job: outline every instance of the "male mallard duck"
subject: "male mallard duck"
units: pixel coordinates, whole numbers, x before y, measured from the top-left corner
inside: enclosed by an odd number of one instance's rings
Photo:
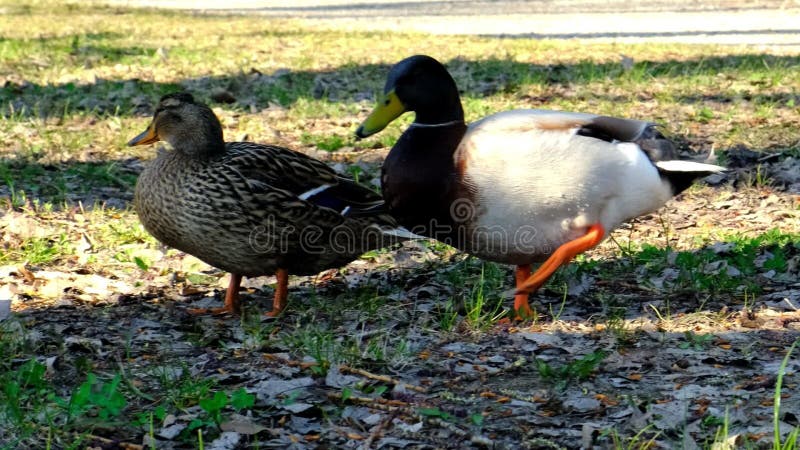
[[[247,142],[224,142],[221,124],[210,108],[195,101],[189,93],[165,95],[160,101],[148,128],[129,142],[130,146],[148,144],[163,140],[171,145],[172,150],[160,149],[157,156],[140,175],[135,190],[135,208],[145,228],[162,243],[195,256],[209,264],[232,273],[223,306],[210,312],[239,312],[238,293],[242,277],[275,273],[278,281],[271,316],[278,315],[286,305],[288,273],[308,275],[345,265],[367,251],[399,241],[403,235],[390,215],[381,211],[383,201],[378,194],[338,175],[324,163],[290,149]]]
[[[481,258],[516,265],[516,292],[514,308],[518,316],[531,315],[527,295],[537,289],[561,266],[580,253],[594,247],[623,222],[655,210],[691,184],[694,179],[724,170],[720,166],[678,160],[673,145],[649,122],[588,114],[539,110],[512,110],[491,115],[466,126],[457,85],[442,64],[428,56],[416,55],[397,63],[389,72],[382,97],[373,112],[356,131],[357,137],[371,136],[406,111],[416,111],[416,118],[389,152],[382,167],[382,190],[387,206],[400,224],[414,233],[436,238]],[[530,263],[545,261],[531,277]]]

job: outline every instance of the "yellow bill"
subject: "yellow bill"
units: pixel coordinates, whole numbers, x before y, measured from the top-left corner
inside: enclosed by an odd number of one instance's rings
[[[160,140],[157,134],[156,134],[154,126],[151,124],[146,130],[132,139],[128,142],[128,146],[144,145],[149,144],[156,142]]]
[[[380,131],[386,127],[391,122],[406,111],[405,107],[392,89],[384,96],[380,99],[376,107],[364,122],[360,126],[355,133],[358,138],[364,138]]]

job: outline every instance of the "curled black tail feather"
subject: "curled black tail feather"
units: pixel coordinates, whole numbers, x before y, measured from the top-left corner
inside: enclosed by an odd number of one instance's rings
[[[637,144],[647,155],[652,162],[678,159],[674,144],[661,133],[653,123],[603,116],[598,116],[588,123],[583,125],[577,130],[577,134],[609,142],[629,142]]]
[[[649,125],[644,131],[641,136],[633,141],[645,152],[650,160],[654,162],[659,161],[673,160],[678,159],[678,155],[674,143],[665,137],[661,132],[656,129],[655,125]]]

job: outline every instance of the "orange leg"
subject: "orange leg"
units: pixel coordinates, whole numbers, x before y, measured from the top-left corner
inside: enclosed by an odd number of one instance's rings
[[[242,279],[242,275],[236,274],[231,274],[230,281],[224,299],[224,306],[219,308],[194,308],[188,309],[188,313],[196,315],[203,314],[226,314],[230,313],[237,314],[241,313],[239,299],[239,290]]]
[[[531,317],[534,315],[528,303],[529,294],[526,292],[520,292],[515,294],[514,303],[514,310],[516,313],[516,318],[521,319]],[[515,276],[517,288],[531,276],[531,267],[530,263],[525,265],[520,265],[516,267]]]
[[[286,308],[288,293],[288,270],[280,268],[276,271],[277,284],[273,304],[273,310],[264,314],[269,317],[276,317]]]
[[[590,226],[585,235],[562,245],[542,264],[532,276],[522,283],[517,284],[517,294],[533,292],[540,288],[559,267],[567,263],[578,254],[592,248],[601,242],[605,233],[604,229],[601,224],[597,223]]]

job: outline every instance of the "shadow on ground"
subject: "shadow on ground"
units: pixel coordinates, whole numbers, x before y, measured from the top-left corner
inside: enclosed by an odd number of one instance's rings
[[[288,107],[302,99],[324,99],[335,102],[371,101],[383,85],[390,66],[386,64],[361,65],[349,65],[326,71],[293,71],[281,69],[270,73],[261,73],[257,66],[244,73],[186,79],[175,83],[156,83],[138,79],[118,80],[98,79],[91,83],[69,82],[43,85],[20,80],[8,81],[0,90],[1,113],[7,117],[57,117],[76,112],[92,115],[148,116],[161,95],[183,89],[188,89],[207,102],[215,88],[230,91],[240,108],[266,108],[272,103]],[[763,70],[764,66],[779,68],[800,65],[800,56],[782,56],[754,54],[667,61],[636,61],[628,68],[621,62],[597,63],[589,60],[573,64],[530,64],[500,59],[474,60],[454,59],[446,63],[465,97],[483,97],[498,93],[513,93],[528,85],[577,85],[608,81],[648,82],[654,79],[686,77],[734,72],[746,76],[749,71]],[[773,94],[748,94],[748,102],[763,103],[776,100]],[[155,53],[156,49],[139,49],[119,48],[110,53],[119,55],[143,52]],[[777,100],[797,101],[797,94],[786,94]],[[683,103],[699,103],[703,98],[685,97]],[[596,92],[594,98],[605,99],[603,92]],[[632,100],[640,94],[631,91]]]

